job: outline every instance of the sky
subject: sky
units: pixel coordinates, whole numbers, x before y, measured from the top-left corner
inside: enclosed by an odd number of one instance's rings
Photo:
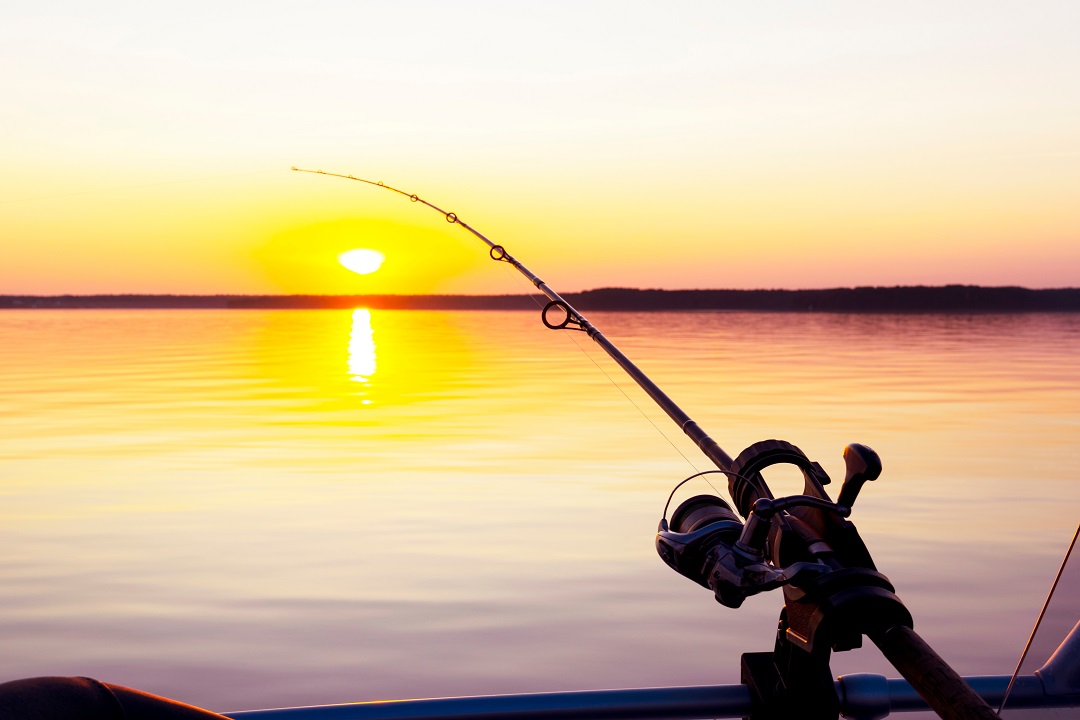
[[[615,286],[675,288],[791,288],[960,283],[1057,287],[1080,285],[1080,41],[1080,6],[1073,2],[744,3],[544,2],[102,2],[7,3],[0,20],[0,294],[171,293],[517,293],[529,289],[521,278],[488,261],[485,246],[425,208],[376,187],[288,170],[293,165],[384,181],[454,212],[510,251],[560,292]],[[337,255],[354,248],[376,249],[387,257],[378,272],[359,276],[338,265]]]

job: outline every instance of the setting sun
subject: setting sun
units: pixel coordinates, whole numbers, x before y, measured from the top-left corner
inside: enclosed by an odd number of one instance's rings
[[[338,259],[341,264],[346,268],[358,274],[369,274],[374,272],[380,268],[384,260],[384,255],[377,251],[369,249],[354,249],[341,254]]]

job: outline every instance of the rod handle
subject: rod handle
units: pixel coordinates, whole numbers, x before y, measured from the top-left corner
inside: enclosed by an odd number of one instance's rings
[[[1001,720],[992,708],[912,629],[905,626],[896,626],[881,633],[874,633],[870,637],[889,661],[943,720]]]

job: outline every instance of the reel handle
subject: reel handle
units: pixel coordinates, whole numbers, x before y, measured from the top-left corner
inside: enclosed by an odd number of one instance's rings
[[[837,502],[840,506],[851,508],[866,481],[874,481],[879,477],[882,470],[882,466],[880,458],[876,452],[867,446],[857,443],[853,443],[846,446],[843,452],[846,468],[846,473]]]

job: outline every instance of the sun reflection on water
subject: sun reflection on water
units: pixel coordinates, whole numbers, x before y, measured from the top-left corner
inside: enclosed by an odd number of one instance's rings
[[[372,375],[376,373],[376,348],[371,320],[371,312],[367,309],[357,309],[353,312],[348,349],[348,371],[353,381],[364,384],[368,384]]]

